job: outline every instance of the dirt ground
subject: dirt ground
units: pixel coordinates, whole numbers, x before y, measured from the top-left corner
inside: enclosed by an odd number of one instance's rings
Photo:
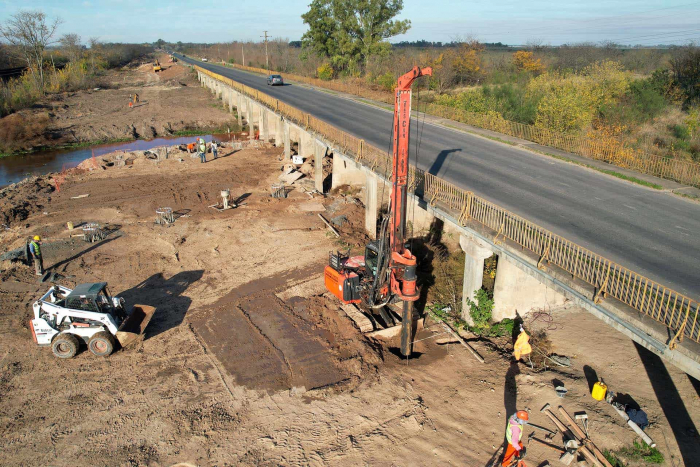
[[[0,147],[4,146],[9,150],[28,150],[35,147],[64,145],[75,143],[123,139],[152,138],[171,135],[178,131],[190,129],[219,129],[229,127],[235,131],[235,117],[214,101],[185,66],[168,62],[167,54],[159,57],[163,68],[162,72],[154,73],[150,62],[108,71],[98,79],[96,88],[50,95],[33,107],[0,119],[0,139]],[[136,92],[139,96],[140,102],[129,108],[130,96]]]
[[[482,365],[459,344],[451,343],[442,326],[429,321],[416,338],[414,359],[400,359],[393,341],[373,340],[360,333],[334,300],[324,295],[322,272],[330,250],[364,243],[363,210],[352,198],[339,195],[313,199],[298,186],[283,200],[268,195],[280,172],[279,148],[246,149],[234,152],[225,148],[220,159],[203,164],[187,155],[171,152],[169,160],[156,161],[137,156],[131,165],[100,168],[71,175],[56,192],[44,177],[4,190],[5,208],[34,196],[25,215],[14,218],[0,236],[1,251],[18,247],[34,233],[44,236],[45,265],[65,276],[62,285],[107,280],[113,293],[132,303],[151,305],[157,309],[141,344],[100,360],[85,350],[72,360],[62,361],[34,343],[27,325],[32,303],[47,289],[26,266],[6,261],[0,265],[0,452],[3,466],[170,466],[176,464],[205,466],[342,465],[403,466],[448,465],[485,466],[498,459],[503,443],[506,417],[516,409],[529,409],[533,423],[555,428],[539,410],[546,402],[589,414],[591,437],[602,450],[630,446],[635,437],[610,406],[589,397],[589,381],[595,372],[615,391],[627,394],[649,414],[651,425],[647,430],[671,466],[697,465],[700,447],[696,428],[700,422],[700,385],[581,310],[572,308],[535,315],[528,325],[547,330],[554,352],[570,357],[572,366],[539,373],[512,362],[507,348],[474,338],[471,343],[487,361]],[[110,233],[105,241],[90,245],[70,236],[67,223],[100,222]],[[527,465],[557,464],[558,454],[534,443],[529,446]],[[348,219],[337,241],[317,216],[319,202],[327,219],[343,215]],[[221,212],[211,208],[226,187],[238,201],[238,208]],[[171,226],[155,225],[155,209],[170,206],[178,218]],[[561,382],[570,390],[564,399],[556,397],[553,386]],[[648,465],[629,459],[627,465]]]

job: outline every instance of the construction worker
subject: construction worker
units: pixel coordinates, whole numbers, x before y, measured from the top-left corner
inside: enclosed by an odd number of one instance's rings
[[[30,243],[30,251],[33,258],[35,268],[35,272],[37,276],[42,276],[44,271],[43,264],[43,259],[40,246],[41,244],[41,237],[37,234]]]
[[[206,144],[203,138],[199,138],[198,147],[198,153],[200,157],[201,161],[201,163],[205,163],[206,161]]]
[[[519,459],[524,455],[525,451],[521,441],[523,430],[523,425],[527,424],[529,417],[527,411],[522,410],[518,411],[509,418],[506,430],[506,437],[508,444],[502,463],[503,467],[510,466],[514,458]]]
[[[214,159],[217,159],[218,153],[218,146],[216,142],[214,141],[212,141],[210,145],[213,155]]]

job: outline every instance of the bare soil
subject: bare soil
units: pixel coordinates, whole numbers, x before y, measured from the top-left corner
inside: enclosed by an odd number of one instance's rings
[[[400,466],[449,465],[484,466],[497,459],[502,450],[506,417],[516,409],[529,409],[534,423],[554,428],[539,410],[546,402],[589,414],[592,440],[603,450],[630,446],[635,437],[609,405],[594,401],[588,393],[591,369],[614,390],[627,394],[649,414],[651,425],[648,430],[671,466],[692,465],[700,453],[696,428],[700,422],[700,401],[697,382],[645,352],[582,310],[571,308],[542,315],[527,324],[547,331],[554,352],[571,357],[572,366],[539,373],[510,360],[509,344],[470,339],[487,363],[481,364],[430,319],[416,338],[414,359],[397,357],[397,342],[371,339],[361,333],[324,290],[322,272],[329,250],[362,245],[363,209],[353,196],[333,195],[313,199],[297,186],[286,199],[272,199],[268,191],[281,171],[280,149],[268,148],[234,151],[226,147],[221,158],[204,164],[174,149],[166,161],[136,157],[131,165],[75,170],[57,191],[47,192],[46,177],[11,187],[14,203],[33,196],[42,207],[29,209],[0,233],[0,248],[4,251],[21,246],[27,237],[38,233],[45,238],[45,265],[66,277],[59,282],[66,285],[103,280],[128,303],[154,306],[157,310],[140,345],[100,360],[85,350],[68,362],[53,358],[50,349],[34,345],[28,326],[32,303],[47,289],[27,266],[8,262],[0,263],[0,464],[68,466],[170,466],[180,463],[203,466],[344,465]],[[105,241],[90,245],[71,235],[67,223],[100,222],[111,232]],[[315,213],[302,209],[310,201],[323,203],[325,218],[347,217],[338,241]],[[531,466],[557,463],[557,453],[531,443],[526,463]],[[211,208],[222,189],[229,188],[240,206],[222,213]],[[178,217],[170,227],[154,224],[156,207],[171,206]],[[564,400],[554,395],[555,379],[570,389]],[[646,465],[641,461],[627,461],[629,466]]]
[[[192,129],[218,129],[230,127],[232,132],[236,130],[235,116],[211,99],[208,91],[201,87],[188,68],[177,63],[167,63],[167,56],[160,56],[163,71],[157,73],[153,71],[151,62],[147,62],[117,70],[110,70],[101,76],[93,89],[52,94],[32,107],[0,119],[0,148],[6,151],[29,150],[33,148],[57,146],[79,143],[123,139],[152,138],[171,135],[178,131]],[[128,106],[131,97],[135,92],[141,101],[132,108]]]

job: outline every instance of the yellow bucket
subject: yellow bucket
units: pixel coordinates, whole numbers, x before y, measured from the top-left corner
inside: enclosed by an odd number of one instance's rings
[[[605,383],[599,381],[594,384],[591,394],[592,398],[596,400],[600,401],[604,400],[606,395],[607,389],[607,387]]]

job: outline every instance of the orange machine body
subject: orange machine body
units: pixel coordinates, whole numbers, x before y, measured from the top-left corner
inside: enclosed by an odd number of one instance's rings
[[[343,270],[339,271],[330,266],[326,266],[324,272],[324,280],[326,288],[344,304],[349,304],[360,303],[359,287],[360,279],[356,273]]]

